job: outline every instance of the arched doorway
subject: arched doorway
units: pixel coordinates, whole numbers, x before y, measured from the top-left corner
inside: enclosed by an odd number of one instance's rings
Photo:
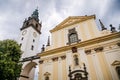
[[[29,62],[31,63],[26,64],[21,73],[20,76],[19,80],[34,80],[34,76],[35,68],[37,64],[38,63],[33,62]]]

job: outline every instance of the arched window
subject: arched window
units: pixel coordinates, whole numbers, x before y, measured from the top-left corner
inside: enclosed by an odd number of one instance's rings
[[[116,69],[119,79],[120,79],[120,66],[117,66]]]
[[[69,37],[70,43],[73,43],[78,41],[77,34],[76,33],[72,33]]]
[[[77,55],[74,55],[74,62],[75,66],[79,65],[79,60]]]
[[[50,74],[51,73],[47,72],[43,75],[45,76],[45,80],[50,80]]]
[[[49,80],[49,76],[45,76],[45,80]]]

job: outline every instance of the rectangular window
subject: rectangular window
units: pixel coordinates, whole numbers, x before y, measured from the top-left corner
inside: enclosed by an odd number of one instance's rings
[[[20,39],[23,40],[25,38],[23,37]]]
[[[32,50],[34,50],[34,46],[32,44],[31,49]]]

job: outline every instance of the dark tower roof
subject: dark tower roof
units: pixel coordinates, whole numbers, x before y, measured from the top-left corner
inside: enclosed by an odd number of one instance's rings
[[[24,20],[22,28],[19,30],[21,30],[25,29],[29,27],[33,27],[33,29],[35,29],[38,33],[42,33],[41,32],[42,23],[40,22],[39,24],[39,16],[38,9],[35,9],[35,11],[33,11],[32,15],[29,17],[27,17],[29,18]]]

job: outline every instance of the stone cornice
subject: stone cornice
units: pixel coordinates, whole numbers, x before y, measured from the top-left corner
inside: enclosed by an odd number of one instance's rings
[[[26,78],[30,78],[28,76],[20,75],[20,77]]]
[[[35,30],[40,34],[42,33],[37,29],[33,26],[35,25],[31,25],[24,27],[20,28],[20,30],[24,30],[25,29],[31,27]]]
[[[82,22],[86,20],[94,18],[95,20],[95,15],[90,15],[92,16],[71,16],[69,17],[59,24],[54,28],[51,30],[50,31],[51,33],[66,27],[70,25],[76,24],[77,23]],[[73,20],[73,21],[72,22],[72,20]]]
[[[54,54],[59,52],[68,51],[66,50],[71,50],[72,47],[76,46],[77,48],[86,46],[91,45],[97,43],[103,42],[104,41],[108,41],[116,38],[120,38],[120,32],[115,32],[117,33],[114,33],[107,35],[99,37],[92,39],[84,41],[71,45],[69,45],[57,48],[51,50],[45,51],[41,53],[37,54],[40,56],[44,56]]]

